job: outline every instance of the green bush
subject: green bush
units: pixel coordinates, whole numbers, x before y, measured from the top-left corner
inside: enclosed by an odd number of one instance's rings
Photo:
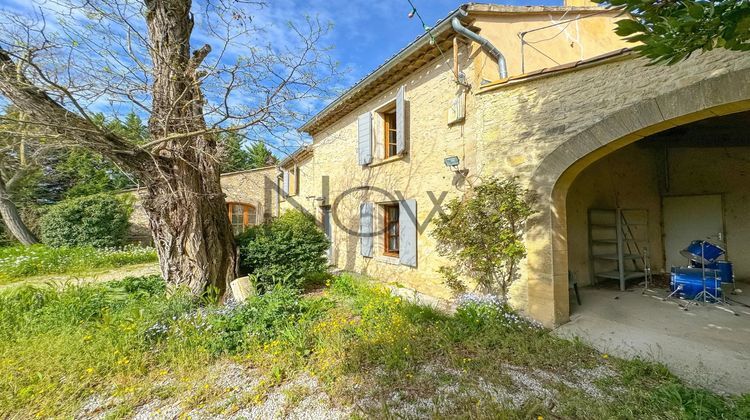
[[[322,230],[317,227],[314,218],[299,211],[288,211],[276,219],[264,225],[252,227],[239,236],[242,268],[253,278],[259,291],[268,290],[272,284],[281,284],[293,287],[300,287],[325,272],[327,265],[325,253],[329,246],[329,242]]]
[[[98,248],[119,246],[123,244],[129,223],[129,217],[132,210],[132,204],[125,199],[106,193],[65,200],[48,208],[40,220],[42,241],[51,246],[93,246]]]
[[[91,270],[118,267],[129,265],[157,261],[155,249],[133,245],[130,245],[120,248],[66,247],[55,248],[41,244],[29,246],[0,247],[0,284],[6,283],[33,276],[53,274],[67,274],[84,273]]]

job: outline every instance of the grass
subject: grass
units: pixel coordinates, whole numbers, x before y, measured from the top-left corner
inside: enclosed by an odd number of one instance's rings
[[[111,248],[99,249],[91,247],[61,247],[57,248],[44,245],[34,245],[32,246],[0,247],[0,284],[10,283],[34,276],[60,274],[79,274],[99,269],[120,267],[128,265],[157,261],[155,249],[131,245],[120,248]]]
[[[277,288],[242,305],[228,308],[180,293],[167,297],[159,277],[131,278],[105,284],[70,287],[63,290],[26,286],[0,294],[0,416],[21,418],[75,415],[86,401],[101,395],[109,417],[127,417],[139,406],[155,399],[179,399],[183,413],[201,407],[214,414],[232,414],[241,406],[262,404],[268,393],[301,374],[315,375],[338,405],[355,407],[354,415],[365,417],[586,418],[749,418],[750,397],[726,398],[684,385],[662,366],[638,360],[626,361],[601,354],[578,342],[559,339],[497,304],[468,303],[452,315],[409,303],[366,281],[345,275],[332,278],[324,292],[305,297],[287,288]],[[261,377],[249,390],[227,390],[208,380],[223,363],[240,364],[260,373]],[[283,391],[290,406],[307,397],[309,390],[294,387]]]

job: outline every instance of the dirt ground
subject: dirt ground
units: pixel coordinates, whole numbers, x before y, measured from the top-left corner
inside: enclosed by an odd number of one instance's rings
[[[31,277],[20,281],[2,285],[0,285],[0,290],[12,288],[30,284],[35,285],[53,284],[60,287],[69,284],[81,284],[110,281],[119,279],[130,276],[144,276],[148,275],[159,274],[159,267],[157,263],[145,263],[110,269],[94,271],[82,274],[71,275],[67,274],[57,275],[47,275]]]

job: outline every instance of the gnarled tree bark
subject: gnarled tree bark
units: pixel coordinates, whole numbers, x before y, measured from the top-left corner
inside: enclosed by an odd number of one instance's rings
[[[18,241],[24,245],[30,245],[38,243],[36,236],[31,232],[21,218],[19,211],[15,204],[11,199],[4,180],[0,176],[0,217],[10,232]]]
[[[144,185],[143,206],[148,214],[163,276],[167,282],[175,286],[186,286],[196,295],[213,286],[222,296],[228,289],[228,283],[235,278],[237,261],[233,236],[227,215],[224,195],[221,190],[216,137],[212,134],[190,134],[207,133],[198,68],[210,49],[207,45],[190,55],[190,37],[193,26],[190,0],[146,0],[146,20],[151,46],[150,53],[153,65],[152,106],[149,129],[155,147],[152,151],[137,147],[117,135],[98,126],[81,110],[77,114],[68,110],[25,77],[17,74],[13,58],[0,48],[0,91],[32,120],[46,123],[49,131],[68,138],[76,138],[81,145],[101,154],[134,175]]]
[[[165,138],[177,134],[182,136],[157,145],[158,156],[170,163],[161,169],[159,178],[148,184],[143,204],[149,215],[151,228],[160,258],[163,276],[173,284],[187,286],[195,293],[200,293],[209,285],[214,286],[223,294],[236,274],[236,256],[233,235],[228,220],[225,200],[220,185],[220,171],[216,137],[208,134],[187,135],[206,130],[203,110],[204,100],[200,87],[198,68],[210,50],[207,45],[190,55],[190,37],[193,27],[193,20],[190,12],[191,2],[183,0],[146,0],[146,19],[152,51],[154,81],[152,87],[153,103],[149,126],[151,137],[155,139]]]

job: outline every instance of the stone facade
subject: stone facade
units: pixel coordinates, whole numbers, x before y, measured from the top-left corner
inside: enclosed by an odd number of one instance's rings
[[[459,42],[453,59],[442,56],[393,81],[375,97],[331,123],[309,129],[313,133],[312,157],[299,164],[301,175],[300,193],[282,203],[282,209],[297,206],[319,216],[327,205],[333,210],[332,263],[340,269],[356,271],[440,297],[451,297],[437,271],[440,266],[451,263],[437,254],[430,223],[441,204],[462,194],[487,176],[515,176],[539,196],[537,213],[527,228],[528,256],[521,269],[521,276],[511,291],[511,304],[549,326],[568,320],[567,246],[565,226],[565,198],[567,186],[588,163],[648,134],[695,119],[746,109],[750,98],[750,56],[721,50],[699,55],[671,67],[653,66],[624,52],[607,59],[482,86],[488,57],[474,45]],[[358,235],[361,202],[387,203],[407,199],[417,200],[418,250],[416,267],[405,266],[382,252],[382,235],[376,236],[373,257],[362,257]],[[385,159],[375,116],[373,162],[365,166],[358,165],[358,116],[381,109],[393,100],[402,85],[406,92],[407,150],[402,156]],[[500,17],[489,10],[478,11],[474,25],[494,43],[499,37],[515,38],[515,33],[497,30]],[[611,17],[577,33],[584,40],[609,36],[614,21]],[[457,96],[466,93],[466,118],[450,125],[448,115]],[[452,69],[456,66],[469,77],[467,89],[455,83]],[[447,156],[460,157],[459,173],[443,165]],[[375,232],[382,230],[382,215],[375,211]],[[518,20],[533,20],[535,15],[516,14]],[[512,70],[518,68],[511,55],[507,55]],[[618,48],[622,45],[613,41],[607,46]],[[549,20],[547,16],[531,24]]]
[[[225,174],[221,176],[222,189],[226,196],[226,202],[233,203],[245,204],[255,206],[258,222],[262,222],[278,215],[279,204],[278,191],[276,180],[278,169],[274,166]],[[138,199],[138,190],[122,192],[134,196],[134,207],[130,219],[129,237],[131,241],[147,244],[152,242],[148,219]]]
[[[221,175],[221,183],[222,189],[226,196],[226,202],[247,204],[255,206],[260,223],[278,215],[278,196],[277,179],[278,169],[274,166],[225,174]]]

